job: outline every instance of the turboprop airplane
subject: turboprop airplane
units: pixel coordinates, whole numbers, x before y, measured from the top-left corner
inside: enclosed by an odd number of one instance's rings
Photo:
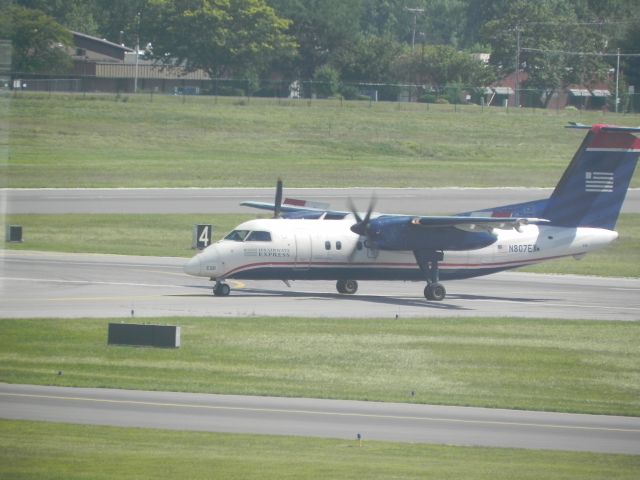
[[[301,201],[282,200],[282,182],[278,181],[275,203],[248,201],[241,205],[274,211],[274,218],[250,220],[239,225],[223,239],[211,245],[188,261],[184,268],[187,274],[206,277],[216,282],[212,292],[217,296],[227,296],[231,291],[226,279],[279,279],[288,285],[290,280],[335,280],[338,293],[355,294],[358,288],[357,280],[386,280],[425,281],[424,295],[427,300],[438,301],[445,298],[446,290],[440,281],[470,278],[568,256],[579,258],[590,252],[607,246],[619,236],[614,229],[640,153],[640,128],[622,127],[598,124],[591,126],[572,124],[570,128],[587,129],[586,136],[550,197],[546,199],[491,208],[449,216],[419,216],[373,213],[374,200],[363,215],[350,203],[351,211],[339,211]]]

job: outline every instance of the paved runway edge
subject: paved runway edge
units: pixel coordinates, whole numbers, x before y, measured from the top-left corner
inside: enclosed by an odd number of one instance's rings
[[[274,188],[128,188],[62,189],[0,189],[0,193],[6,197],[6,214],[118,213],[187,213],[208,214],[235,213],[256,214],[256,210],[239,205],[243,200],[274,201]],[[285,185],[285,196],[330,204],[333,209],[348,209],[348,199],[352,198],[356,203],[367,202],[375,192],[377,199],[377,209],[389,213],[399,213],[424,215],[461,212],[499,205],[504,205],[546,198],[550,195],[552,188],[524,188],[520,187],[482,188],[449,187],[441,188],[291,188]],[[640,189],[629,189],[623,208],[624,213],[640,213]]]
[[[354,439],[359,432],[365,440],[474,446],[635,454],[640,454],[640,418],[479,408],[335,400],[160,392],[5,384],[0,384],[0,417],[7,419],[45,421],[69,423],[249,434],[284,435],[344,439]]]
[[[132,309],[137,317],[219,317],[272,316],[344,318],[510,317],[638,321],[640,317],[640,279],[588,277],[536,274],[521,272],[503,272],[481,278],[449,282],[447,300],[437,303],[424,300],[421,283],[403,282],[362,282],[358,294],[352,296],[337,294],[334,281],[296,281],[289,287],[279,281],[250,281],[234,283],[230,297],[213,297],[211,292],[212,282],[205,278],[193,279],[181,270],[186,259],[170,257],[146,257],[92,254],[71,254],[25,251],[0,250],[0,289],[4,298],[0,305],[0,318],[131,318]]]

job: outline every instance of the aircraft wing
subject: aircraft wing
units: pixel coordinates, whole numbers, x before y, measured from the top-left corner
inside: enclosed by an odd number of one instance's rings
[[[410,219],[411,225],[432,229],[441,229],[454,227],[460,230],[472,232],[477,231],[490,231],[494,229],[501,229],[505,230],[514,229],[519,231],[522,226],[528,224],[547,223],[548,220],[538,218],[518,217],[496,217],[474,216],[429,216],[415,217],[399,214],[383,214],[373,216],[379,219],[403,218]],[[351,212],[332,210],[321,208],[325,205],[311,206],[303,202],[296,202],[296,204],[282,203],[281,210],[284,217],[291,218],[319,218],[323,216],[334,218],[344,218]],[[269,202],[249,201],[243,201],[241,205],[264,210],[274,211],[274,204]]]
[[[466,231],[489,231],[496,229],[508,230],[513,229],[520,231],[520,228],[524,225],[542,223],[547,223],[548,220],[537,218],[497,217],[463,216],[425,216],[423,217],[415,217],[411,220],[411,224],[427,228],[431,228],[435,229],[440,228],[454,227]]]

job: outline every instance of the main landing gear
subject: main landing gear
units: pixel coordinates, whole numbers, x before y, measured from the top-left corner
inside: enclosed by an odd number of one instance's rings
[[[229,285],[228,284],[221,281],[216,281],[216,283],[213,289],[213,294],[216,296],[228,296],[230,293],[231,289]]]
[[[424,290],[424,295],[427,300],[440,301],[444,299],[446,295],[446,289],[439,281],[439,269],[438,262],[443,260],[443,251],[414,251],[415,258],[420,268],[425,275],[427,283],[427,285]]]
[[[344,294],[356,294],[358,287],[358,283],[354,280],[338,280],[336,284],[336,288],[339,293]]]
[[[424,290],[424,297],[428,300],[440,301],[444,299],[446,295],[446,291],[444,286],[440,283],[436,282],[437,283],[431,283],[426,286]]]

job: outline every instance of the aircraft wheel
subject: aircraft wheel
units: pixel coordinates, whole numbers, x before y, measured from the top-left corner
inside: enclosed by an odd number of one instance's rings
[[[445,298],[446,294],[446,289],[442,284],[438,283],[433,283],[426,286],[424,290],[424,295],[427,300],[441,301]]]
[[[356,293],[358,289],[358,285],[357,281],[353,280],[346,280],[345,283],[344,289],[346,294],[354,294]]]
[[[217,283],[213,290],[214,295],[217,296],[228,296],[230,293],[230,288],[228,284],[224,283]]]
[[[355,294],[358,288],[358,285],[357,281],[353,280],[338,280],[336,286],[338,292],[344,294]]]

